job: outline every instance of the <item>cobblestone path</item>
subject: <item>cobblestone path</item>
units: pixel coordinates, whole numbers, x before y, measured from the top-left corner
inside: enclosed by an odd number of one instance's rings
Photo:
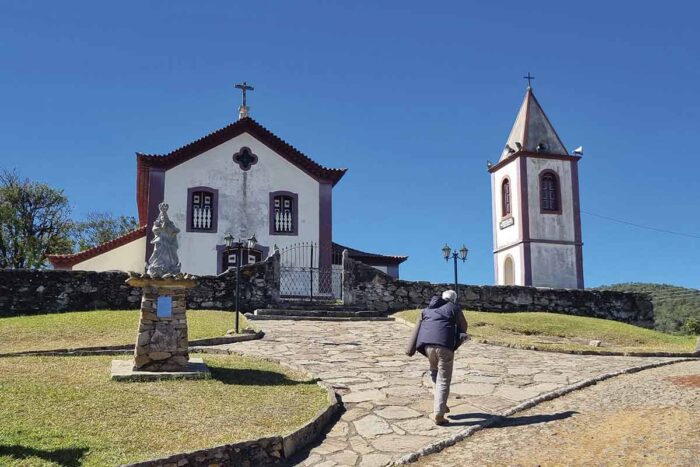
[[[447,426],[437,427],[427,418],[432,409],[432,398],[426,358],[419,354],[411,358],[402,353],[411,330],[406,325],[392,321],[377,322],[365,321],[342,322],[281,320],[256,322],[267,334],[262,340],[225,345],[218,347],[254,356],[272,357],[304,368],[341,391],[346,411],[321,443],[312,449],[298,464],[312,466],[382,466],[421,447],[448,437],[537,395],[601,374],[647,363],[673,360],[664,358],[582,356],[512,349],[468,342],[456,354],[449,407],[454,420]]]
[[[678,363],[613,378],[523,411],[440,452],[421,459],[416,466],[423,467],[439,467],[479,465],[488,466],[544,466],[563,465],[581,466],[604,465],[664,466],[700,466],[700,361]]]

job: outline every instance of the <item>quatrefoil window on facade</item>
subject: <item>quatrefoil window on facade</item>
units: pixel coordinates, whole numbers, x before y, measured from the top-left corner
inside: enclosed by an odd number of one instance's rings
[[[240,168],[244,171],[248,171],[252,166],[258,162],[258,157],[247,147],[242,147],[239,152],[233,155],[233,161],[238,164]]]

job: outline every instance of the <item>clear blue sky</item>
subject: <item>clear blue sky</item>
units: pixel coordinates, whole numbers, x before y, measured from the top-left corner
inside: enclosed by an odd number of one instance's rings
[[[411,257],[402,267],[403,278],[450,282],[452,270],[440,257],[443,243],[471,248],[469,261],[460,268],[462,282],[487,284],[493,281],[490,181],[484,161],[498,158],[525,90],[524,73],[533,72],[535,93],[569,150],[584,144],[585,154],[580,166],[582,210],[700,237],[698,198],[700,106],[700,40],[696,34],[700,8],[693,2],[596,2],[491,2],[173,1],[3,1],[0,7],[0,166],[64,189],[78,218],[95,209],[135,215],[135,152],[167,152],[234,121],[240,98],[231,85],[245,79],[256,87],[250,98],[252,116],[318,162],[350,170],[334,190],[334,240],[357,248]],[[663,234],[582,214],[585,278],[588,286],[627,281],[650,281],[700,287],[700,239]]]

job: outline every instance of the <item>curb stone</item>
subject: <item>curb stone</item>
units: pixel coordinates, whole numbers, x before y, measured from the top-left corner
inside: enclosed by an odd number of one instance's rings
[[[465,439],[479,431],[497,424],[502,418],[511,416],[547,401],[554,399],[614,377],[672,364],[688,361],[695,361],[695,358],[683,358],[670,361],[653,363],[636,366],[586,379],[574,384],[546,393],[525,401],[495,417],[461,431],[452,436],[424,446],[419,450],[401,457],[390,462],[389,466],[410,464],[427,455],[436,453]]]
[[[129,353],[135,348],[133,344],[124,345],[106,346],[45,350],[0,353],[0,358],[5,357],[32,356],[76,356]],[[201,339],[194,340],[189,342],[189,346],[193,347],[218,345],[234,343],[260,339],[264,337],[265,333],[259,329],[255,332],[235,335]]]
[[[473,342],[515,349],[577,355],[610,356],[643,357],[660,357],[683,358],[700,358],[700,350],[693,352],[625,352],[586,350],[562,350],[543,348],[533,345],[527,345],[506,343],[484,339],[473,338]],[[416,325],[400,317],[394,317],[394,320],[412,328]],[[698,341],[700,344],[700,337]]]

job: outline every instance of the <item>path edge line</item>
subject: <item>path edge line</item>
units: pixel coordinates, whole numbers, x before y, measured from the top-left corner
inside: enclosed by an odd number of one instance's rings
[[[475,433],[498,423],[502,418],[511,416],[547,401],[561,397],[570,393],[596,384],[600,382],[614,377],[663,366],[689,361],[696,361],[698,358],[681,358],[668,361],[651,363],[635,366],[589,378],[553,391],[548,392],[527,400],[508,410],[484,422],[461,431],[447,438],[431,443],[412,453],[407,454],[390,462],[387,466],[403,465],[415,462],[422,457],[439,452],[469,437]]]

